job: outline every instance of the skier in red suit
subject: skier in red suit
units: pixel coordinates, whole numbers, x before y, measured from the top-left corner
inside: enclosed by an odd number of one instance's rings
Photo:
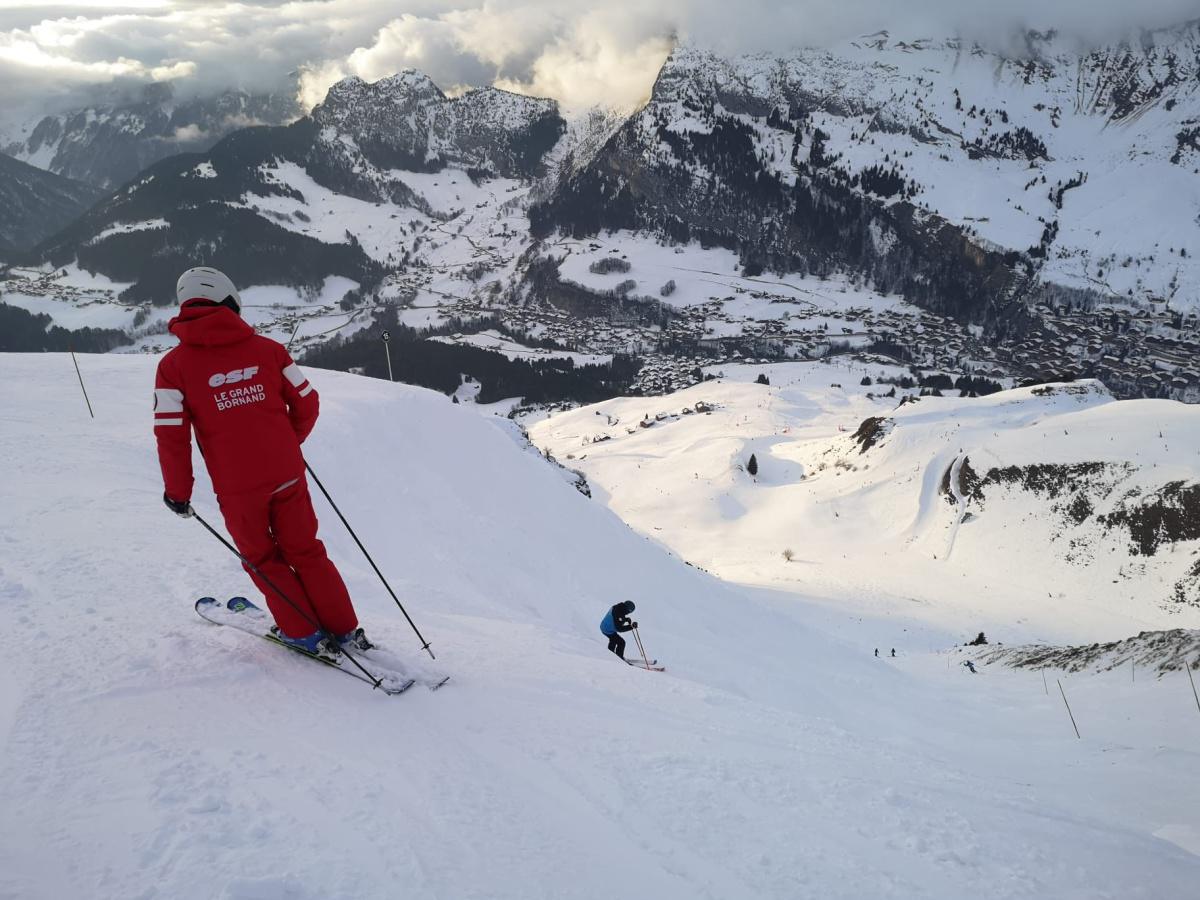
[[[248,566],[246,570],[262,592],[284,640],[314,653],[337,654],[321,630],[334,636],[340,644],[369,648],[343,581],[319,539],[300,446],[314,427],[319,411],[318,394],[281,344],[259,335],[240,316],[240,298],[230,279],[213,268],[192,268],[181,276],[176,289],[181,311],[167,326],[181,343],[160,360],[156,373],[154,429],[165,487],[164,502],[176,514],[189,518],[193,484],[191,434],[193,429],[230,535],[243,556],[305,614],[301,615]]]

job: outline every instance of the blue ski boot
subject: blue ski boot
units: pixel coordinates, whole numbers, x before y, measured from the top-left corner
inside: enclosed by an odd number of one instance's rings
[[[359,627],[353,631],[337,636],[338,643],[342,648],[352,650],[367,651],[372,649],[376,646],[366,638],[363,628]]]
[[[278,640],[285,645],[313,655],[333,659],[340,655],[340,649],[334,647],[321,631],[316,631],[306,637],[298,638],[293,638],[284,634],[276,628],[273,630]]]

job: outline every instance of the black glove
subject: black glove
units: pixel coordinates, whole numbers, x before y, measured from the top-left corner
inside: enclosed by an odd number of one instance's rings
[[[166,506],[173,512],[183,518],[191,518],[194,514],[189,501],[179,501],[171,499],[164,491],[163,500]]]
[[[636,622],[632,622],[631,628],[633,629],[637,629],[638,627],[638,623]]]

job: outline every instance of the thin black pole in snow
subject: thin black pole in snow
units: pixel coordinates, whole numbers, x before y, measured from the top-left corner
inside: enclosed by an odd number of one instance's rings
[[[333,646],[337,646],[336,637],[331,634],[294,602],[263,573],[197,513],[193,509],[192,516],[221,543],[241,560],[243,564],[266,584],[295,611],[326,638],[330,641]],[[369,681],[376,688],[381,687],[382,681],[373,675],[352,655],[343,649],[342,652]]]
[[[94,419],[94,412],[91,406],[81,374],[76,357],[72,349],[69,349],[77,374],[90,416]]]
[[[1044,687],[1045,694],[1048,696],[1048,686],[1044,668],[1042,671]]]
[[[1061,684],[1061,680],[1056,680],[1068,711],[1070,718],[1078,739],[1082,739],[1081,738],[1077,725],[1075,721],[1068,702]]]
[[[306,461],[306,469],[368,561],[390,595],[422,643],[422,649],[426,651],[432,659],[436,659],[429,642],[424,639],[419,630],[376,564],[312,468]]]
[[[1198,694],[1193,676],[1192,677],[1191,666],[1185,658],[1184,666],[1189,678],[1198,710],[1200,710],[1200,694]]]

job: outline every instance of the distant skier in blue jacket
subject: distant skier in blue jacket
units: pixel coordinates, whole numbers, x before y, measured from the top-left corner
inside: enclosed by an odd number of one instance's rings
[[[613,606],[607,613],[601,622],[600,629],[603,634],[608,637],[608,649],[623,660],[626,643],[619,633],[629,631],[637,627],[637,623],[630,620],[629,616],[636,608],[632,601],[623,601]]]

